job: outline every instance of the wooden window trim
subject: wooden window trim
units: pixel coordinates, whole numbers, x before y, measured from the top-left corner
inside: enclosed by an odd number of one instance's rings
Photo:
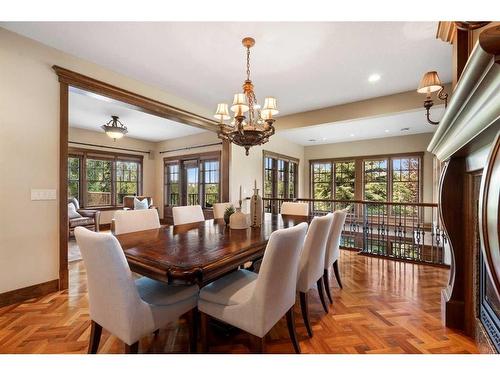
[[[334,193],[333,178],[334,180],[334,169],[333,164],[337,162],[342,162],[355,161],[355,200],[364,200],[365,173],[364,172],[364,161],[369,160],[379,160],[386,159],[388,163],[388,172],[387,185],[388,183],[387,195],[388,199],[392,199],[392,177],[393,173],[392,168],[392,160],[395,159],[407,157],[418,157],[419,159],[418,196],[419,195],[418,203],[423,202],[423,188],[424,162],[425,152],[410,152],[406,153],[381,154],[377,155],[366,155],[351,157],[330,158],[310,159],[309,162],[309,198],[313,199],[313,172],[312,165],[315,163],[332,163],[332,198]]]
[[[166,194],[165,190],[168,183],[166,180],[167,176],[165,172],[165,167],[169,164],[178,164],[179,166],[180,205],[188,204],[183,201],[184,193],[184,177],[182,171],[182,163],[189,161],[196,161],[198,165],[199,171],[198,184],[199,188],[198,192],[200,205],[201,205],[203,210],[213,210],[209,207],[205,207],[206,202],[205,201],[204,191],[205,187],[204,179],[202,175],[202,169],[200,166],[204,161],[215,160],[219,162],[219,181],[218,183],[219,187],[218,191],[219,195],[218,201],[220,202],[223,197],[222,191],[224,182],[223,179],[224,175],[223,172],[222,157],[223,159],[222,151],[212,151],[208,152],[191,154],[185,154],[176,156],[166,157],[163,158],[163,197],[164,201],[163,203],[164,207],[170,207],[165,199]]]
[[[68,150],[68,157],[76,157],[80,159],[80,192],[80,207],[83,209],[106,210],[123,209],[123,204],[119,205],[116,201],[116,161],[127,162],[135,162],[139,164],[139,168],[140,170],[138,176],[139,180],[137,183],[138,187],[137,195],[143,195],[143,155],[130,154],[90,149],[69,147]],[[87,206],[87,198],[85,193],[87,190],[87,181],[86,177],[87,172],[86,161],[88,159],[110,161],[112,162],[112,169],[111,173],[112,177],[111,186],[111,205],[99,206]]]

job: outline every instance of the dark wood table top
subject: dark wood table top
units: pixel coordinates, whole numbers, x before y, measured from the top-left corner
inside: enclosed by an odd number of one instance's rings
[[[291,227],[301,222],[307,222],[310,218],[297,216],[273,215],[266,213],[261,227],[241,230],[231,229],[220,219],[176,226],[166,226],[156,229],[124,234],[116,236],[122,247],[132,270],[140,274],[162,281],[171,283],[175,282],[205,284],[236,268],[246,262],[254,260],[262,257],[268,240],[272,232],[278,229]]]

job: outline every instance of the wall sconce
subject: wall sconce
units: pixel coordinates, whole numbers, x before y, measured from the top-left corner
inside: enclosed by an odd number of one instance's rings
[[[431,98],[432,92],[438,91],[437,96],[439,99],[445,102],[445,109],[447,105],[448,94],[444,92],[444,87],[436,71],[431,71],[426,73],[425,73],[420,82],[417,92],[423,94],[427,94],[426,99],[424,102],[424,107],[426,110],[426,117],[428,122],[433,125],[438,125],[439,123],[430,119],[430,108],[435,104]]]

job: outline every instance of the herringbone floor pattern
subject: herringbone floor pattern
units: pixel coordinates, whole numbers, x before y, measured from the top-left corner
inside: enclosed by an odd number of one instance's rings
[[[443,327],[440,318],[440,291],[446,283],[449,270],[428,266],[402,263],[389,260],[362,256],[350,251],[342,251],[340,270],[344,286],[343,291],[338,288],[333,275],[330,280],[334,301],[328,314],[323,313],[316,289],[310,292],[310,316],[314,334],[312,339],[308,339],[297,304],[295,310],[298,335],[302,353],[477,353],[477,348],[473,341],[457,331]],[[90,330],[85,268],[82,261],[70,263],[70,289],[23,303],[0,308],[0,353],[85,353]],[[163,329],[158,337],[145,337],[140,344],[140,353],[153,353],[186,352],[188,347],[186,320],[182,319],[177,323]],[[210,351],[221,353],[248,353],[249,340],[247,335],[237,330],[223,331],[213,326]],[[283,318],[267,335],[265,351],[269,353],[292,353],[293,349],[288,336],[286,322]],[[123,353],[123,344],[104,330],[99,353]]]

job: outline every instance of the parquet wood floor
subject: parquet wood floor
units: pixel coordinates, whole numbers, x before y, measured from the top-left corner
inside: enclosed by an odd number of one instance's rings
[[[301,317],[299,305],[295,307],[297,331],[302,353],[477,353],[477,348],[473,340],[457,331],[443,327],[440,318],[440,291],[446,283],[449,271],[442,268],[397,262],[389,260],[362,256],[350,251],[342,251],[340,269],[344,290],[339,289],[332,275],[330,283],[334,301],[328,314],[323,313],[316,289],[310,292],[310,316],[314,337],[309,340]],[[0,353],[86,353],[90,328],[85,268],[82,261],[70,263],[70,289],[25,302],[0,308]],[[183,318],[162,330],[157,338],[152,335],[143,339],[140,344],[140,353],[174,353],[186,352],[188,347],[187,324]],[[210,351],[220,353],[248,353],[249,339],[246,334],[237,330],[223,331],[212,327]],[[269,353],[294,353],[289,339],[285,319],[281,320],[267,336],[265,351]],[[123,344],[104,330],[99,353],[123,353]]]

